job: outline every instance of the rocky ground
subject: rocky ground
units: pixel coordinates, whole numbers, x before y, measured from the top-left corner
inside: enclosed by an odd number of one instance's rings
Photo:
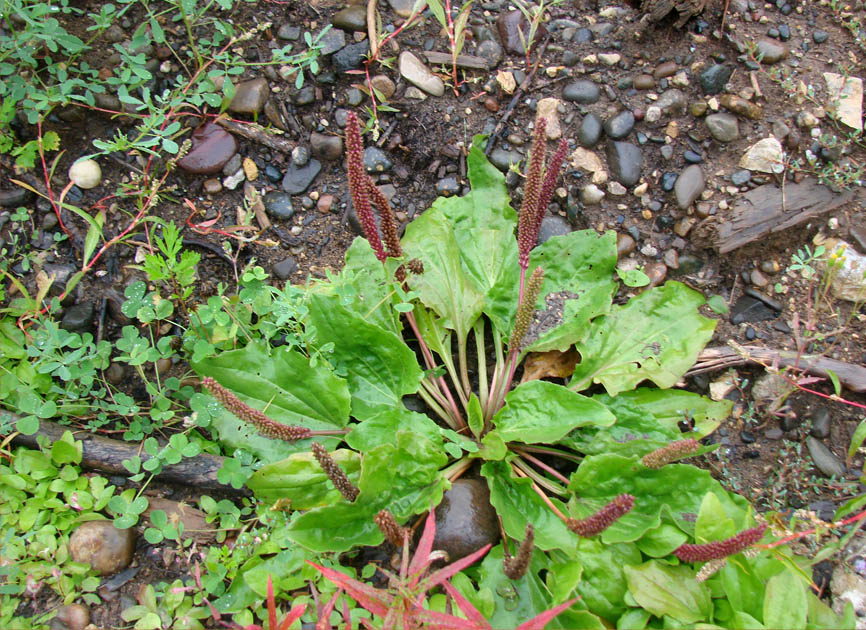
[[[542,238],[576,229],[616,230],[622,271],[641,268],[654,285],[674,277],[716,298],[719,323],[712,346],[737,343],[822,356],[856,366],[841,395],[859,407],[821,397],[834,392],[827,380],[804,385],[820,393],[797,392],[756,365],[708,366],[685,384],[697,391],[736,400],[735,414],[715,435],[722,446],[708,462],[720,477],[763,509],[808,508],[829,519],[837,506],[860,493],[861,454],[845,460],[850,439],[863,414],[865,381],[855,368],[864,364],[862,299],[866,230],[859,187],[865,148],[854,137],[862,126],[863,49],[847,23],[864,16],[862,2],[846,8],[802,0],[708,2],[705,11],[676,30],[676,10],[657,22],[627,2],[563,2],[549,8],[528,56],[518,33],[522,17],[504,0],[490,0],[472,5],[456,91],[450,65],[434,53],[449,53],[448,40],[430,14],[386,44],[387,64],[370,64],[371,83],[386,102],[366,139],[365,164],[405,225],[441,195],[458,195],[467,188],[465,155],[475,133],[494,134],[488,154],[519,198],[522,166],[537,113],[549,117],[548,139],[569,142],[569,163],[542,227]],[[252,186],[261,196],[273,229],[245,247],[239,260],[253,255],[279,283],[297,283],[340,267],[343,252],[360,229],[348,203],[341,134],[348,110],[372,113],[361,70],[368,47],[366,6],[340,0],[288,1],[238,5],[231,19],[246,29],[269,21],[271,26],[241,45],[246,60],[269,60],[272,50],[290,43],[303,47],[303,33],[333,26],[323,39],[321,70],[297,89],[292,67],[253,66],[240,77],[229,114],[241,123],[255,120],[281,132],[282,151],[212,123],[195,131],[191,149],[167,180],[172,192],[155,212],[184,226],[186,244],[204,253],[197,293],[205,297],[234,275],[216,230],[234,227]],[[80,330],[104,323],[109,338],[124,321],[118,307],[123,288],[141,274],[130,268],[135,250],[119,247],[77,290],[63,316],[65,327]],[[66,150],[52,184],[59,190],[74,159],[92,152],[91,142],[124,129],[122,120],[78,109],[53,118],[48,127],[59,132]],[[31,287],[39,267],[68,277],[76,268],[74,248],[53,243],[58,221],[48,205],[37,200],[38,230],[28,236],[36,256],[29,271],[19,261],[11,269]],[[84,208],[96,205],[143,166],[132,156],[99,157],[101,173],[73,173],[68,199]],[[817,237],[827,239],[828,255],[846,242],[845,263],[853,272],[828,273],[813,261],[814,275],[792,266],[792,257]],[[399,27],[411,11],[412,0],[379,0],[377,7],[384,33]],[[1,182],[0,238],[10,237],[10,213],[27,197]],[[162,78],[178,70],[164,49],[145,50]],[[106,231],[117,233],[125,224],[124,207],[110,206]],[[134,21],[132,15],[105,35],[124,41]],[[122,110],[116,95],[100,96],[102,109]],[[181,29],[176,27],[166,46],[184,46]],[[111,56],[93,60],[110,73]]]

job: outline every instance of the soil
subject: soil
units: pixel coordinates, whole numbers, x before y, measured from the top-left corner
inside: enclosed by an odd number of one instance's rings
[[[507,53],[494,71],[467,73],[456,94],[449,82],[443,96],[416,100],[404,97],[409,86],[395,68],[373,67],[392,78],[398,89],[389,103],[396,111],[379,111],[382,134],[377,143],[394,165],[376,178],[380,186],[393,186],[392,203],[404,223],[433,203],[439,181],[452,175],[465,187],[465,152],[475,133],[489,132],[510,113],[496,146],[526,153],[538,100],[562,97],[563,88],[574,79],[590,79],[602,85],[602,99],[586,106],[563,101],[559,115],[563,137],[575,144],[583,116],[593,111],[604,119],[622,108],[638,113],[638,121],[626,140],[641,146],[646,197],[608,194],[600,205],[582,205],[577,194],[592,174],[567,168],[549,215],[563,217],[575,229],[614,230],[636,236],[636,249],[622,258],[689,284],[707,295],[720,295],[731,308],[752,288],[781,302],[765,321],[738,323],[704,309],[719,321],[711,346],[733,342],[820,354],[857,365],[866,364],[866,320],[858,306],[821,294],[820,285],[786,270],[794,254],[820,232],[848,240],[862,252],[866,223],[860,197],[836,209],[722,255],[682,224],[691,218],[721,223],[740,195],[756,186],[801,178],[793,167],[780,174],[753,173],[750,181],[738,188],[729,181],[748,147],[785,124],[801,141],[786,144],[789,156],[802,161],[813,140],[810,130],[796,125],[798,112],[822,114],[829,103],[822,72],[863,73],[863,52],[828,5],[802,0],[770,2],[708,2],[705,11],[678,30],[676,11],[657,23],[640,23],[641,11],[626,3],[565,2],[548,9],[550,39],[529,57],[539,67],[511,111],[512,96],[503,92],[494,78],[497,72],[527,73],[526,56]],[[714,435],[721,448],[705,462],[723,482],[755,502],[761,510],[811,509],[827,519],[840,504],[864,491],[858,480],[864,456],[855,453],[844,477],[827,478],[816,469],[804,443],[820,410],[830,413],[830,435],[822,440],[842,462],[866,404],[865,395],[843,390],[840,395],[854,405],[797,390],[777,405],[753,398],[751,386],[765,372],[761,366],[736,367],[737,385],[726,395],[735,401],[735,412]],[[290,255],[298,266],[287,282],[298,283],[340,268],[345,250],[357,234],[350,228],[346,179],[341,160],[327,161],[307,193],[292,197],[296,213],[289,221],[270,218],[288,240],[267,232],[240,252],[239,265],[253,258],[268,271]],[[176,169],[167,177],[164,197],[152,212],[184,227],[183,238],[204,243],[195,300],[212,294],[220,282],[233,287],[235,272],[230,259],[220,254],[225,238],[213,230],[235,226],[244,203],[243,186],[209,195],[202,188],[209,175],[193,175]],[[273,100],[284,103],[292,123],[283,137],[309,148],[311,131],[339,134],[338,114],[364,75],[333,73],[326,57],[319,80],[307,77],[316,94],[311,104],[295,105],[296,88],[261,68],[248,70],[243,78],[269,76]],[[332,0],[237,3],[229,18],[240,31],[268,21],[272,26],[242,46],[247,59],[269,59],[270,50],[285,44],[276,34],[285,23],[317,33],[346,3]],[[716,60],[734,68],[727,92],[751,98],[764,109],[757,121],[739,116],[740,137],[724,145],[714,140],[689,107],[712,99],[702,91],[699,74]],[[65,304],[93,301],[99,321],[93,323],[107,340],[118,336],[122,323],[108,299],[142,276],[133,266],[136,250],[128,243],[117,246],[92,269]],[[44,129],[59,132],[63,149],[51,186],[56,195],[67,183],[66,174],[74,159],[93,152],[92,141],[128,130],[121,119],[78,108],[50,118]],[[20,263],[21,251],[11,253],[12,267],[30,291],[35,289],[37,270],[44,263],[81,265],[81,238],[88,226],[66,211],[61,215],[74,237],[55,245],[51,207],[41,201],[34,203],[32,239],[33,269],[26,273]],[[130,199],[116,193],[132,177],[124,162],[140,169],[144,162],[132,154],[101,158],[103,184],[81,193],[80,208],[107,210],[106,234],[111,237],[124,229],[135,210]],[[661,185],[664,173],[679,173],[689,165],[685,152],[697,153],[708,185],[698,203],[683,211]],[[734,42],[755,41],[788,27],[787,59],[750,72]],[[239,137],[239,154],[256,162],[260,175],[252,184],[261,194],[282,188],[262,175],[270,164],[283,173],[292,157]],[[399,50],[448,52],[448,42],[431,17],[395,38]],[[119,591],[132,599],[141,584],[181,575],[166,568],[157,550],[142,542],[136,556],[142,570]],[[496,1],[472,6],[464,54],[477,55],[479,26],[495,32],[495,20],[507,3]],[[668,83],[685,94],[686,112],[651,123],[642,118]],[[803,101],[769,76],[772,68],[783,68],[815,91],[815,102]],[[670,61],[676,72],[649,90],[636,90],[623,81],[652,71]],[[705,395],[725,370],[688,377],[684,386]],[[853,143],[846,154],[822,165],[864,164],[864,148]],[[93,620],[100,628],[119,625],[119,605],[110,605]],[[384,26],[402,23],[386,0],[377,4]],[[602,36],[577,44],[574,30],[589,27]],[[832,383],[821,381],[803,385],[825,396],[833,393]],[[616,52],[622,59],[610,67],[590,56]],[[335,196],[330,212],[318,211],[315,201],[323,195]],[[0,187],[11,190],[13,174],[6,161]],[[186,42],[179,27],[167,42],[181,50]],[[676,251],[681,268],[664,267],[665,253]],[[41,169],[20,176],[45,188]],[[89,22],[71,18],[65,28],[83,32]],[[829,117],[818,118],[822,133],[836,130]],[[1,235],[8,241],[16,225],[3,221]],[[134,25],[143,17],[138,6],[127,16]],[[797,344],[797,322],[802,337],[809,326],[813,337]],[[674,155],[665,160],[659,147],[671,145]],[[97,51],[90,62],[101,68],[106,62]],[[434,67],[448,82],[451,68]],[[200,120],[186,116],[184,122],[194,127]],[[205,229],[190,226],[217,219]],[[603,143],[594,149],[605,162]],[[830,35],[816,44],[818,30]],[[365,96],[358,113],[371,106]],[[720,36],[725,5],[725,37]],[[641,145],[638,131],[650,139]],[[191,206],[202,214],[191,218]]]

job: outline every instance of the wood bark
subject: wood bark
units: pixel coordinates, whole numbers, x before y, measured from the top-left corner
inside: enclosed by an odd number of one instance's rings
[[[294,146],[288,139],[281,137],[269,132],[259,125],[255,123],[241,123],[223,118],[218,118],[214,121],[229,132],[283,153],[289,153],[293,150]]]
[[[111,474],[127,476],[132,474],[122,465],[123,461],[137,455],[141,457],[142,463],[152,457],[140,449],[138,444],[125,442],[99,436],[46,420],[41,420],[39,430],[36,434],[28,436],[20,434],[14,438],[13,443],[38,449],[37,437],[42,436],[47,439],[49,445],[60,439],[65,431],[71,430],[76,440],[82,441],[82,467]],[[246,492],[221,483],[217,479],[217,473],[223,465],[224,457],[203,453],[172,465],[163,465],[162,470],[155,477],[161,481],[196,487],[205,490],[220,490],[240,494]],[[8,418],[14,423],[18,418],[13,414],[8,414]]]
[[[843,386],[854,392],[866,392],[866,367],[840,361],[817,355],[802,355],[798,357],[797,352],[776,350],[755,346],[739,346],[735,348],[722,346],[706,348],[701,352],[695,365],[686,374],[695,374],[712,371],[735,365],[742,365],[747,363],[768,364],[776,364],[780,367],[795,367],[817,376],[828,377],[830,370],[836,375]]]
[[[720,255],[812,219],[851,201],[855,195],[854,191],[835,192],[810,178],[798,183],[786,182],[783,188],[772,183],[760,186],[740,196],[735,202],[724,218],[712,217],[696,227],[695,236],[701,240],[708,239],[710,244]]]

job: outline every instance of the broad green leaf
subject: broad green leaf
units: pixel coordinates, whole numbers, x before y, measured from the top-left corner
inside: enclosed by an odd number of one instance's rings
[[[688,537],[683,531],[671,524],[667,523],[662,523],[661,525],[646,532],[636,543],[641,552],[651,557],[660,558],[667,556],[680,546],[688,541]],[[715,496],[711,494],[706,496]]]
[[[640,606],[659,617],[667,615],[685,624],[690,624],[709,619],[712,609],[710,594],[706,587],[695,579],[695,571],[688,566],[667,566],[655,560],[651,560],[639,566],[626,566],[624,569],[630,593]]]
[[[646,627],[649,620],[652,615],[647,611],[641,608],[632,608],[623,614],[617,621],[616,626],[617,630],[641,630]]]
[[[479,589],[487,588],[493,593],[494,609],[492,615],[487,618],[493,628],[507,628],[516,626],[515,621],[525,621],[554,606],[552,599],[538,576],[538,572],[544,568],[546,559],[541,552],[535,550],[528,570],[521,579],[514,581],[503,574],[503,545],[496,545],[485,557],[478,570],[479,574],[478,585]],[[561,627],[551,623],[549,627]]]
[[[280,552],[257,565],[242,572],[243,582],[255,593],[261,598],[267,597],[267,583],[269,576],[275,584],[279,584],[281,589],[288,590],[305,586],[305,582],[300,574],[308,555],[302,548],[294,547]]]
[[[382,543],[383,536],[371,519],[382,509],[388,509],[401,522],[413,515],[429,510],[430,506],[438,504],[448,483],[439,469],[449,460],[436,445],[416,433],[398,432],[395,444],[383,444],[364,454],[361,464],[361,475],[358,484],[360,493],[352,504],[343,500],[335,504],[313,509],[294,518],[289,526],[288,535],[295,542],[315,552],[344,551],[360,545],[374,546]]]
[[[272,419],[283,424],[300,425],[314,430],[337,429],[345,426],[349,418],[349,393],[346,381],[336,376],[323,363],[311,368],[308,358],[297,352],[284,348],[269,348],[263,344],[254,343],[238,350],[228,351],[192,364],[194,368],[201,376],[211,376],[249,405],[263,411]],[[212,422],[225,446],[245,449],[257,454],[268,462],[277,461],[292,453],[309,449],[309,441],[303,440],[293,444],[261,436],[252,426],[225,410],[213,416]],[[335,438],[325,438],[323,444],[335,444]]]
[[[442,439],[439,426],[425,415],[411,411],[402,406],[397,408],[385,409],[379,414],[354,425],[350,433],[346,435],[345,441],[351,448],[363,453],[367,452],[383,444],[395,444],[397,431],[404,431],[413,432],[423,436],[441,449]]]
[[[755,575],[751,563],[741,561],[737,559],[731,559],[717,574],[726,598],[734,610],[745,613],[757,619],[763,618],[764,583]]]
[[[460,340],[465,340],[469,330],[482,311],[484,295],[464,268],[461,261],[459,245],[453,227],[436,204],[408,225],[402,242],[407,258],[420,258],[424,265],[424,273],[410,278],[412,288],[419,292],[421,301],[443,318],[443,326],[454,330]]]
[[[585,454],[618,453],[624,455],[644,455],[673,441],[689,437],[698,440],[714,431],[729,414],[732,403],[728,401],[714,401],[694,393],[678,390],[661,390],[653,388],[639,388],[613,397],[603,393],[594,395],[593,399],[603,403],[617,418],[614,426],[602,429],[586,427],[569,435],[561,442]],[[677,424],[686,419],[694,422],[693,432],[684,435]]]
[[[732,536],[737,533],[733,520],[726,514],[724,508],[716,495],[708,492],[703,499],[695,526],[695,536],[696,542],[701,543],[723,540]]]
[[[272,502],[282,499],[289,499],[291,509],[302,510],[337,503],[341,496],[331,483],[311,452],[294,453],[283,460],[266,465],[254,473],[246,484],[258,498],[264,501]],[[357,484],[360,473],[360,455],[354,451],[347,449],[339,449],[331,453],[332,457],[353,483]]]
[[[606,545],[596,538],[589,539],[581,538],[579,542],[575,558],[584,568],[577,590],[589,610],[595,614],[612,622],[620,617],[628,609],[624,598],[628,589],[623,567],[640,563],[642,558],[639,550],[633,545],[622,544]]]
[[[578,536],[567,529],[562,520],[557,517],[532,488],[530,479],[517,477],[513,475],[509,464],[501,461],[488,461],[482,465],[481,472],[487,480],[490,491],[490,500],[501,519],[507,536],[522,540],[527,522],[535,526],[535,545],[541,550],[561,549],[570,554],[575,553]]]
[[[866,419],[862,419],[856,428],[851,438],[848,450],[848,459],[850,460],[861,446],[866,438]]]
[[[612,276],[616,263],[616,236],[612,231],[600,236],[593,230],[583,230],[551,238],[531,252],[527,277],[540,265],[544,270],[544,281],[536,305],[536,323],[530,329],[527,350],[540,352],[552,349],[564,351],[573,344],[583,340],[590,331],[588,324],[593,318],[609,312],[616,286]],[[510,269],[489,292],[485,312],[504,335],[509,335],[513,327],[517,306],[519,282],[519,268],[513,264]]]
[[[604,405],[594,400],[575,393],[560,385],[546,381],[534,380],[519,385],[506,395],[504,407],[493,417],[492,421],[501,438],[506,442],[541,443],[549,444],[557,442],[575,428],[589,425],[595,427],[608,427],[615,422],[615,417]]]
[[[806,585],[802,579],[789,569],[770,578],[766,587],[763,606],[763,619],[764,625],[770,628],[782,628],[794,630],[806,627],[807,616],[809,607],[806,595]]]
[[[394,333],[399,333],[400,328],[391,306],[393,302],[393,289],[386,277],[386,269],[376,257],[366,238],[357,237],[346,252],[344,267],[332,283],[322,283],[314,285],[313,291],[331,290],[342,298],[341,305],[361,316],[364,319]]]
[[[351,414],[360,421],[380,414],[383,409],[400,405],[403,396],[415,392],[423,375],[413,352],[398,335],[367,321],[359,315],[341,306],[336,298],[319,295],[311,295],[309,319],[316,332],[317,343],[321,345],[331,342],[335,345],[330,357],[339,369],[344,369],[351,398]],[[305,386],[306,382],[300,381],[299,386]]]
[[[670,464],[660,469],[649,469],[640,464],[637,457],[625,457],[614,453],[586,457],[572,476],[569,487],[578,497],[569,502],[569,507],[576,518],[583,518],[598,510],[618,495],[626,493],[636,497],[634,508],[601,533],[604,543],[633,542],[664,521],[672,523],[688,534],[693,534],[698,513],[704,497],[709,492],[716,494],[730,517],[734,518],[738,531],[744,527],[748,504],[741,496],[728,494],[710,475],[708,471],[684,464]]]
[[[553,605],[557,605],[566,601],[574,596],[574,592],[577,588],[583,574],[583,567],[581,563],[572,559],[560,562],[548,562],[547,567],[546,583],[551,595]]]
[[[614,307],[608,315],[593,324],[591,334],[576,346],[583,359],[576,367],[568,387],[577,391],[585,389],[593,383],[602,383],[610,396],[635,388],[642,381],[648,379],[663,388],[672,387],[694,363],[700,351],[710,339],[715,326],[715,321],[701,316],[696,308],[705,301],[699,293],[678,282],[668,282],[664,286],[650,289],[631,299],[626,305]]]
[[[473,392],[471,393],[467,410],[467,422],[471,432],[474,436],[479,437],[482,433],[484,421],[482,409],[477,395]]]
[[[756,619],[747,613],[740,611],[735,611],[731,623],[730,627],[745,630],[762,630],[766,627]]]
[[[841,617],[836,615],[831,608],[822,601],[813,593],[809,592],[807,596],[809,609],[808,616],[808,628],[837,628],[841,630],[853,630],[856,626],[856,619],[853,607],[850,601],[846,602],[844,611]]]

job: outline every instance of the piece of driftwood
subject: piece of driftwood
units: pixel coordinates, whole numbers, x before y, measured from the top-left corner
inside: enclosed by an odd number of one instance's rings
[[[679,18],[675,24],[675,28],[682,28],[689,19],[694,16],[700,14],[704,10],[707,0],[642,0],[640,10],[645,14],[641,21],[659,22],[665,18],[670,12],[677,11]]]
[[[293,150],[294,146],[289,140],[276,135],[265,130],[262,126],[255,123],[241,123],[223,118],[217,118],[215,122],[232,134],[238,135],[252,141],[266,146],[272,149],[285,153],[289,153]]]
[[[458,55],[456,58],[456,64],[458,68],[486,71],[490,71],[489,63],[485,58],[472,55]],[[435,65],[445,65],[450,66],[452,63],[452,58],[450,53],[434,51],[424,51],[423,53],[428,63]]]
[[[780,367],[796,367],[816,376],[827,377],[830,370],[836,375],[843,386],[854,392],[866,392],[866,367],[815,355],[802,355],[798,358],[797,353],[792,351],[783,351],[754,346],[737,346],[735,347],[717,347],[705,348],[700,354],[696,363],[687,373],[689,375],[702,373],[737,365],[749,363],[766,364],[776,364]]]
[[[762,185],[742,195],[737,199],[724,219],[716,219],[709,237],[710,243],[719,253],[724,254],[772,234],[802,223],[851,201],[855,195],[852,191],[838,193],[818,183],[816,179],[807,178],[800,183],[786,182],[783,188],[774,184]]]
[[[151,458],[138,445],[95,435],[85,431],[73,431],[74,438],[82,442],[82,467],[112,474],[127,476],[131,474],[121,463],[137,455],[141,457],[142,463]],[[162,481],[211,490],[217,489],[241,494],[245,492],[219,482],[217,476],[225,457],[202,453],[196,456],[184,459],[177,464],[163,466],[156,478]],[[37,437],[44,436],[50,444],[60,439],[64,432],[72,428],[47,420],[41,420],[39,430],[36,434],[28,436],[18,434],[12,443],[38,448]],[[4,414],[4,420],[17,421],[19,418],[13,414]]]

